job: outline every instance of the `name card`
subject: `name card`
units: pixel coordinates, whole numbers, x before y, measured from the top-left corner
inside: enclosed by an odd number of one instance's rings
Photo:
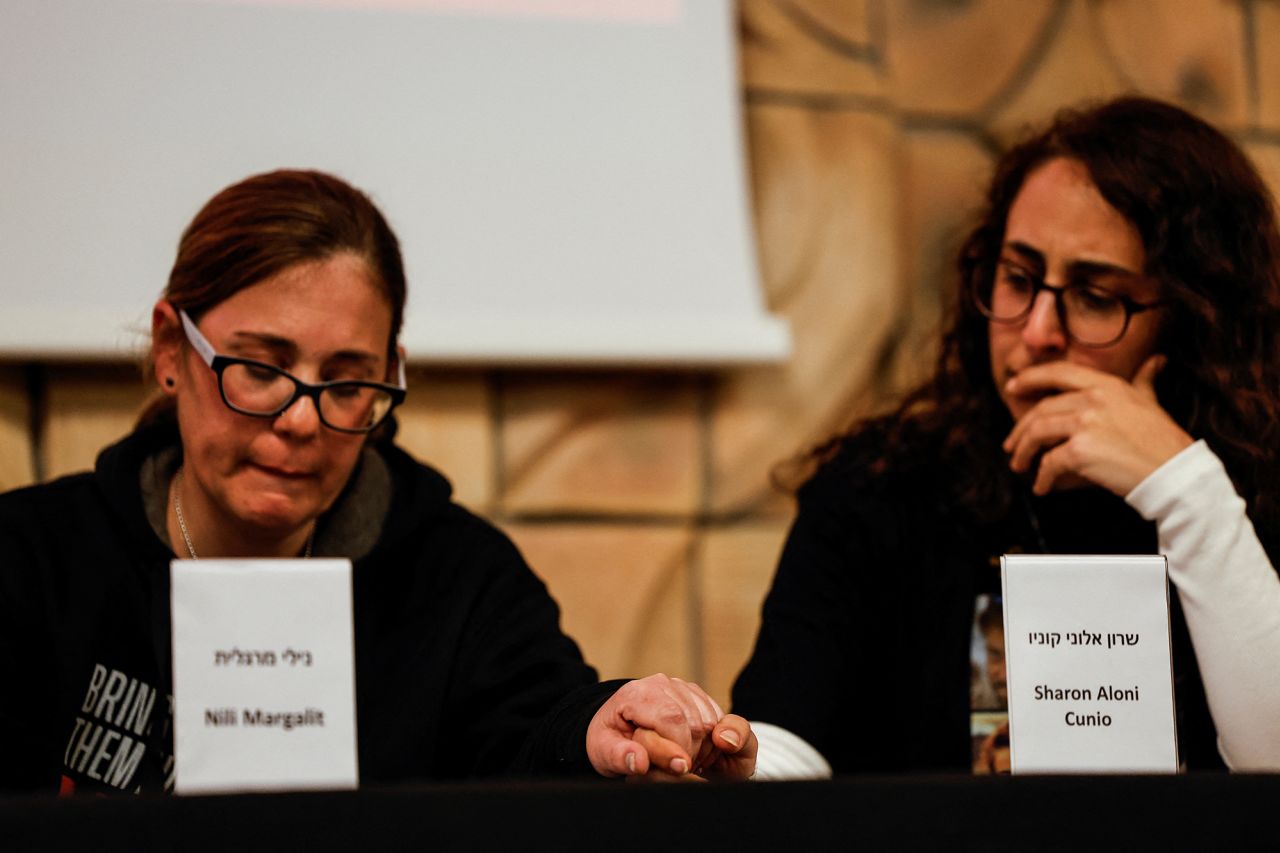
[[[1167,565],[1163,556],[1049,556],[1013,555],[1002,557],[1006,656],[1012,773],[1114,772],[1173,773],[1178,769],[1169,628]]]
[[[357,786],[351,585],[351,562],[344,559],[298,560],[174,560],[171,565],[174,707],[175,791],[183,793],[295,789],[349,789]]]

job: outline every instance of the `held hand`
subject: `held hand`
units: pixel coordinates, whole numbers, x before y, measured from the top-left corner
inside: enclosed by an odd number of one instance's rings
[[[596,771],[605,776],[642,775],[657,767],[681,777],[693,769],[695,756],[701,755],[703,746],[724,715],[719,706],[697,685],[660,674],[624,684],[601,706],[588,726],[586,747],[588,757]],[[650,730],[659,740],[634,735],[641,729]]]
[[[697,783],[706,781],[698,772],[699,761],[704,760],[710,749],[710,739],[704,739],[702,747],[694,758],[691,766],[686,770],[683,765],[673,763],[675,759],[682,758],[682,752],[676,744],[650,729],[638,728],[632,733],[632,740],[643,748],[649,757],[649,771],[641,775],[627,776],[627,782],[690,782]],[[681,771],[678,773],[668,768],[673,766]]]
[[[628,781],[636,780],[653,781],[705,781],[709,779],[736,781],[749,779],[754,773],[759,743],[746,718],[731,714],[725,716],[715,727],[696,757],[691,772],[678,776],[662,769],[666,765],[662,757],[670,754],[674,744],[649,729],[636,729],[632,739],[645,747],[651,758],[651,770],[644,776],[630,777]]]
[[[1164,356],[1152,355],[1141,365],[1132,382],[1094,369],[1062,361],[1030,366],[1008,381],[1007,389],[1022,394],[1042,392],[1050,395],[1041,400],[1018,421],[1002,446],[1010,455],[1010,468],[1018,473],[1030,470],[1040,456],[1032,491],[1040,496],[1055,488],[1068,487],[1074,479],[1099,485],[1122,497],[1194,440],[1157,404],[1153,381],[1164,363]]]

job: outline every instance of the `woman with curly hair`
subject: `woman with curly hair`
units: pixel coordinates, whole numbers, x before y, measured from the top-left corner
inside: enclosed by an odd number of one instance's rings
[[[1130,97],[1058,116],[1048,128],[1008,151],[997,164],[982,217],[959,252],[959,291],[934,374],[889,415],[863,422],[813,452],[816,473],[798,490],[799,509],[766,604],[757,647],[734,687],[734,711],[753,720],[762,745],[758,775],[805,776],[841,772],[970,769],[971,620],[998,588],[998,555],[1008,553],[1163,553],[1169,562],[1179,747],[1187,768],[1280,769],[1280,581],[1274,568],[1280,541],[1280,241],[1271,195],[1244,153],[1223,134],[1181,109],[1152,100]]]

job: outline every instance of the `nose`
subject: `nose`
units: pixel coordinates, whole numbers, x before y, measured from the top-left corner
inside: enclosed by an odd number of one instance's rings
[[[313,436],[319,431],[321,424],[315,403],[310,397],[303,395],[296,400],[289,407],[274,418],[273,427],[277,432],[287,434],[296,438],[308,438]]]
[[[1022,330],[1022,340],[1032,354],[1038,357],[1052,356],[1061,353],[1067,346],[1067,337],[1057,310],[1057,306],[1054,293],[1043,289],[1036,297],[1031,310],[1024,323]]]

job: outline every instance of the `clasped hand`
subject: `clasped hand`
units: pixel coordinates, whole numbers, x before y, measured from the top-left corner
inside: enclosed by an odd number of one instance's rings
[[[1003,444],[1014,472],[1027,472],[1037,464],[1032,492],[1038,495],[1084,483],[1095,484],[1123,497],[1165,462],[1194,441],[1158,404],[1153,383],[1164,363],[1164,356],[1152,355],[1140,367],[1132,381],[1085,366],[1059,360],[1025,368],[1007,382],[1006,392],[1021,395],[1047,394],[1019,419]]]
[[[754,771],[757,742],[748,722],[737,715],[725,715],[716,702],[695,684],[660,674],[626,683],[603,704],[590,722],[587,734],[587,755],[596,771],[605,776],[647,777],[662,779],[718,777],[728,779],[748,779]]]

